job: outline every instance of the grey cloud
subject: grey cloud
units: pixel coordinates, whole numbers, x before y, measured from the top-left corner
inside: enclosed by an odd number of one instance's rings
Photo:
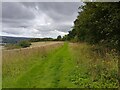
[[[12,27],[16,28],[23,27],[28,27],[32,25],[32,24],[30,20],[26,20],[22,19],[21,20],[11,19],[4,19],[6,18],[2,19],[3,25],[3,27],[7,26],[8,27]]]
[[[83,4],[84,3],[76,2],[78,3],[74,2],[45,2],[33,3],[25,2],[21,4],[25,5],[23,6],[30,7],[34,7],[36,10],[36,6],[42,11],[48,15],[54,20],[57,21],[61,21],[65,20],[70,21],[74,19],[75,19],[75,18],[77,14],[75,11],[76,10],[78,10],[79,6]]]
[[[13,3],[9,2],[5,3],[3,1],[2,6],[2,18],[5,19],[3,18],[12,19],[34,19],[34,17],[35,17],[33,12],[28,9],[21,4],[20,3],[12,2]]]
[[[24,27],[29,27],[31,25],[30,22],[32,20],[35,18],[34,12],[33,12],[25,7],[25,6],[20,3],[14,2],[7,2],[5,3],[6,2],[2,3],[2,19],[3,27],[15,28]],[[16,33],[11,31],[15,31],[13,30],[8,29],[8,32],[10,30],[10,32],[14,33]]]
[[[57,24],[55,25],[54,23],[54,25],[50,26],[52,25],[46,26],[39,26],[34,29],[36,29],[40,31],[45,32],[56,30],[63,32],[67,32],[70,31],[70,30],[72,26],[70,25],[66,25],[62,24],[64,25],[59,24],[61,25]]]
[[[11,34],[20,35],[22,33],[22,29],[14,28],[3,28],[3,32],[6,33]]]
[[[70,31],[72,26],[68,25],[59,25],[61,26],[56,26],[56,30],[63,31],[61,32],[66,32]]]
[[[45,37],[53,37],[53,38],[60,34],[63,35],[70,31],[74,20],[75,20],[78,13],[78,7],[84,3],[82,3],[76,2],[78,3],[72,2],[36,2],[24,2],[20,3],[16,2],[4,2],[2,6],[2,17],[3,29],[3,33],[5,33],[5,35],[25,36]]]
[[[65,15],[69,15],[67,14],[72,15],[74,12],[75,14],[75,9],[78,9],[79,6],[83,4],[84,3],[79,2],[75,3],[77,2],[42,2],[34,3],[26,2],[21,3],[27,7],[34,7],[35,9],[35,6],[38,6],[40,10],[42,10],[46,12],[55,11],[57,13]]]

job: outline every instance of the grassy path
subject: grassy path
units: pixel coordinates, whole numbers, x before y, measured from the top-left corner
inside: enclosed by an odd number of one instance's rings
[[[70,73],[74,66],[74,61],[70,59],[72,59],[72,58],[70,54],[69,50],[68,46],[69,47],[67,43],[65,43],[65,44],[53,53],[51,54],[43,60],[38,63],[31,68],[31,69],[21,76],[19,77],[14,86],[20,87],[24,87],[28,88],[26,87],[36,88],[43,87],[47,88],[52,87],[54,88],[59,87],[75,87],[74,84],[72,84],[69,80]]]
[[[51,46],[44,48],[40,48],[32,49],[31,53],[30,50],[26,51],[26,50],[20,53],[16,53],[14,50],[14,54],[9,53],[7,56],[9,55],[10,60],[6,62],[3,63],[3,88],[52,88],[117,88],[118,86],[118,82],[117,78],[118,78],[117,74],[118,70],[118,57],[113,57],[110,55],[106,57],[103,58],[96,53],[91,50],[91,46],[84,43],[79,43],[81,44],[75,43],[64,43],[64,45],[56,46],[56,48]],[[10,56],[16,54],[19,58],[12,56]],[[22,56],[22,58],[19,57]],[[7,59],[8,60],[8,56]]]

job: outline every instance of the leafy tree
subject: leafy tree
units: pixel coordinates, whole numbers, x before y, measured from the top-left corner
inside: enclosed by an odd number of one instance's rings
[[[64,36],[63,36],[62,40],[65,41],[69,40],[68,39],[68,36],[66,35]]]
[[[51,38],[33,38],[28,41],[33,42],[47,41],[53,41],[55,39]]]
[[[29,47],[31,44],[30,42],[26,40],[23,40],[21,41],[17,44],[23,48]]]
[[[60,34],[57,38],[57,39],[59,42],[62,38]]]
[[[69,31],[68,38],[68,40],[82,41],[87,42],[91,44],[98,44],[103,45],[111,49],[113,49],[113,48],[119,51],[120,51],[120,30],[119,26],[120,20],[120,2],[113,2],[115,3],[107,2],[109,3],[103,2],[88,2],[83,6],[82,6],[78,8],[82,11],[78,12],[79,14],[74,22],[74,26],[72,30],[73,31]]]

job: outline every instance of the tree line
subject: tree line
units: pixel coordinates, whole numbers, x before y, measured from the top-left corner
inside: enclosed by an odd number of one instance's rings
[[[93,45],[102,45],[111,49],[115,49],[119,51],[120,51],[120,2],[90,2],[92,3],[88,2],[84,5],[80,7],[79,6],[79,10],[78,14],[79,14],[74,22],[74,26],[72,27],[72,31],[69,31],[69,34],[64,36],[63,39],[66,40],[77,42],[86,42]]]

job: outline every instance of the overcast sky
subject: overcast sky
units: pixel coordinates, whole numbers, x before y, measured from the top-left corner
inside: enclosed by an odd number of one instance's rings
[[[59,35],[63,36],[64,35],[68,33],[69,30],[70,32],[72,25],[73,27],[73,22],[78,14],[78,10],[79,6],[83,5],[83,3],[79,2],[22,2],[3,2],[2,5],[2,35],[7,36],[27,37],[50,37],[55,38]]]

